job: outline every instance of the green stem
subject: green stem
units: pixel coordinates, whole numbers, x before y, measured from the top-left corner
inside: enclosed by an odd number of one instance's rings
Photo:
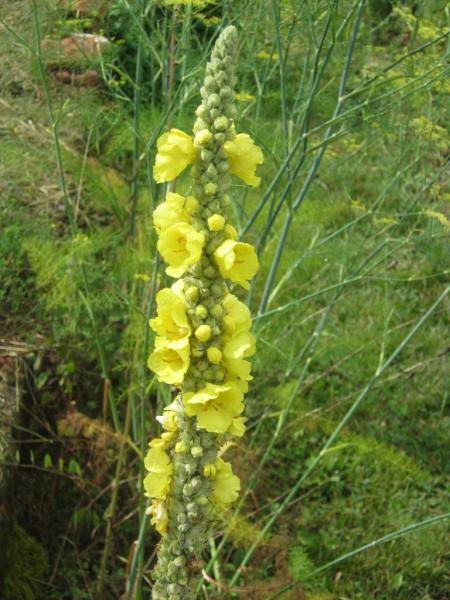
[[[231,587],[235,585],[241,573],[253,555],[256,548],[278,518],[285,510],[297,493],[302,485],[325,455],[337,438],[344,427],[345,427],[380,377],[396,359],[404,349],[412,338],[421,328],[434,312],[441,303],[446,297],[450,291],[449,285],[428,310],[426,311],[384,363],[379,367],[374,375],[364,388],[333,432],[329,437],[320,451],[311,462],[303,474],[297,481],[278,508],[259,533],[256,539],[252,544],[242,560],[229,584]]]
[[[301,585],[306,579],[310,579],[323,572],[351,558],[376,547],[399,538],[448,520],[450,517],[450,513],[446,513],[441,515],[435,516],[402,528],[375,540],[347,553],[325,564],[306,575],[302,581],[297,580],[284,587],[275,594],[270,596],[267,600],[274,600],[281,597],[285,593]]]

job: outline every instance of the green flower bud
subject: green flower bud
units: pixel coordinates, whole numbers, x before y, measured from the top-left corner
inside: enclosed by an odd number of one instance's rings
[[[210,266],[211,267],[207,267],[204,271],[205,276],[210,279],[212,279],[217,276],[217,271],[214,267]]]
[[[221,98],[224,99],[228,100],[232,98],[234,95],[234,93],[231,87],[229,86],[222,86],[219,92]]]
[[[221,104],[220,96],[214,93],[209,95],[207,102],[209,108],[216,108],[220,106]]]
[[[196,458],[203,456],[204,450],[203,452],[203,448],[199,446],[194,446],[196,447],[191,448],[191,455]]]
[[[216,177],[217,175],[217,171],[213,164],[210,164],[207,170],[207,175],[212,179]]]
[[[205,306],[201,304],[198,304],[195,310],[196,315],[201,319],[206,319],[208,315],[208,312]]]
[[[203,104],[200,104],[196,110],[196,115],[200,118],[204,120],[208,117],[209,113],[207,106]]]
[[[199,293],[198,287],[192,286],[186,290],[185,294],[188,300],[194,302],[198,299]]]
[[[217,170],[220,174],[224,174],[228,172],[229,168],[229,164],[228,161],[220,161],[216,166]]]
[[[221,116],[217,118],[216,118],[214,122],[214,128],[218,131],[224,132],[227,129],[228,125],[228,120],[225,116]]]
[[[222,318],[224,310],[223,309],[222,305],[218,304],[215,304],[210,311],[212,316],[218,319]]]
[[[205,127],[206,128],[202,129],[195,134],[194,143],[200,145],[204,145],[208,144],[211,140],[213,136],[213,134]]]
[[[177,442],[174,449],[176,453],[185,453],[187,450],[188,449],[186,444],[182,441],[178,441],[180,442]]]
[[[215,371],[215,375],[214,380],[218,383],[222,383],[225,379],[225,371],[222,369]]]
[[[218,188],[217,184],[212,182],[208,182],[204,187],[205,194],[208,196],[212,196],[217,192]]]
[[[201,131],[202,130],[207,130],[208,125],[207,124],[204,120],[199,118],[195,123],[193,129],[194,133],[197,133]]]
[[[224,133],[216,133],[215,135],[214,133],[214,138],[218,143],[222,144],[226,141],[226,137]]]
[[[213,153],[209,150],[205,148],[202,148],[200,155],[202,160],[207,163],[211,162],[213,158]]]
[[[205,87],[209,92],[213,92],[217,90],[217,84],[213,76],[207,76],[205,79]]]

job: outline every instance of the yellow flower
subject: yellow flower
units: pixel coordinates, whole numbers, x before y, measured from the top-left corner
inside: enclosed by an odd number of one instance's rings
[[[149,508],[147,514],[151,515],[151,524],[153,524],[158,532],[162,535],[167,532],[168,520],[168,514],[166,504],[163,500],[153,499]]]
[[[217,507],[223,510],[227,509],[229,504],[235,501],[238,497],[240,486],[240,481],[238,477],[233,474],[231,464],[226,462],[220,458],[215,462],[216,472],[214,476],[213,491],[213,500]]]
[[[167,495],[169,491],[173,470],[173,465],[170,461],[169,455],[162,448],[156,447],[149,450],[144,460],[145,468],[150,472],[144,480],[144,486],[146,495],[153,498],[164,499]]]
[[[163,415],[161,416],[156,416],[156,419],[166,431],[167,433],[163,433],[161,437],[168,436],[168,433],[172,434],[178,430],[177,413],[178,408],[175,402],[171,403],[171,404],[164,408]]]
[[[176,431],[166,431],[161,434],[161,437],[152,439],[149,443],[149,447],[154,448],[159,448],[164,450],[168,448],[171,442],[175,436]]]
[[[230,173],[235,175],[242,179],[248,185],[255,187],[259,186],[260,177],[255,176],[256,166],[263,163],[263,154],[260,148],[256,146],[251,137],[247,134],[238,134],[234,140],[225,142],[223,148],[228,160]]]
[[[191,216],[196,210],[198,206],[197,200],[193,196],[185,197],[177,193],[168,192],[165,201],[156,208],[153,214],[153,223],[156,230],[159,234],[173,225],[180,222],[191,223]]]
[[[148,366],[157,376],[159,380],[169,384],[178,385],[183,381],[185,374],[189,367],[190,361],[190,350],[188,337],[174,341],[170,341],[163,338],[156,338],[154,351],[150,356],[148,362]]]
[[[204,241],[204,234],[198,231],[193,227],[186,223],[177,223],[161,233],[157,246],[158,250],[166,263],[169,265],[166,269],[167,274],[173,277],[181,277],[189,267],[199,261],[201,257]]]
[[[236,383],[240,385],[241,390],[245,393],[248,391],[248,384],[245,382],[252,380],[253,378],[251,375],[251,366],[250,362],[242,359],[224,359],[224,365],[227,370],[228,376],[236,381]]]
[[[190,335],[191,329],[186,313],[185,303],[180,296],[171,289],[166,288],[159,291],[156,296],[157,310],[157,317],[149,321],[151,328],[160,336],[172,340],[177,340]]]
[[[279,56],[277,53],[274,53],[270,54],[265,51],[260,51],[257,55],[256,53],[256,58],[258,58],[264,60],[271,60],[275,62],[278,60]]]
[[[188,416],[196,416],[199,427],[213,433],[224,433],[232,424],[233,418],[241,414],[243,410],[243,394],[238,385],[233,381],[229,381],[222,385],[207,383],[205,387],[194,393],[186,393],[183,398],[186,412]]]
[[[256,99],[255,96],[245,91],[241,92],[236,93],[236,100],[241,101],[251,101]]]
[[[245,425],[246,419],[245,417],[235,417],[233,420],[228,432],[229,433],[238,437],[242,437],[244,434],[246,429]]]
[[[214,257],[220,272],[223,277],[239,284],[246,289],[250,287],[248,281],[255,275],[259,268],[258,258],[254,249],[250,244],[239,242],[232,240],[226,240],[214,251]]]
[[[232,294],[227,294],[223,302],[223,306],[225,313],[223,318],[223,322],[226,334],[231,336],[241,331],[250,331],[252,323],[251,314],[249,308],[234,295]]]
[[[155,181],[159,183],[171,181],[177,177],[185,168],[195,160],[196,156],[196,150],[190,136],[177,129],[172,129],[164,134],[157,140],[157,153],[153,173]]]
[[[246,358],[253,355],[255,352],[255,339],[253,335],[247,331],[241,331],[226,340],[223,350],[223,353],[226,359],[239,359]]]

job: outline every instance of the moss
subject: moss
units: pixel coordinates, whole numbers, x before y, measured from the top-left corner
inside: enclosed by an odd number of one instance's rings
[[[14,523],[9,538],[9,542],[6,555],[4,586],[2,598],[5,600],[33,600],[39,597],[39,592],[42,580],[48,568],[48,558],[45,550],[38,542],[16,523]]]

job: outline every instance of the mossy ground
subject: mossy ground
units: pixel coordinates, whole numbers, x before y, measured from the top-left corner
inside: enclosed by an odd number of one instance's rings
[[[128,398],[134,402],[131,439],[149,438],[154,430],[152,418],[157,402],[168,398],[143,371],[147,305],[155,255],[150,215],[156,192],[149,180],[152,147],[142,159],[138,173],[137,232],[128,235],[134,146],[130,79],[121,88],[120,77],[95,90],[64,88],[50,81],[50,91],[58,119],[64,172],[70,201],[76,209],[77,234],[70,233],[59,181],[49,120],[35,62],[22,43],[14,43],[2,71],[0,246],[0,338],[19,339],[31,347],[23,363],[25,380],[20,428],[15,431],[19,452],[14,477],[17,494],[15,510],[20,527],[12,549],[29,548],[37,568],[13,599],[90,599],[96,584],[120,434],[112,427],[108,389],[113,388],[120,421]],[[268,309],[296,302],[285,310],[255,320],[259,348],[254,361],[255,378],[248,399],[249,435],[233,457],[244,482],[249,480],[272,436],[281,411],[291,405],[281,432],[246,504],[243,517],[227,522],[231,540],[217,573],[231,576],[266,518],[276,509],[371,377],[443,290],[448,279],[449,192],[446,171],[448,131],[447,83],[441,76],[389,108],[387,104],[400,87],[438,66],[445,51],[445,39],[414,58],[400,63],[376,84],[375,95],[394,94],[352,112],[340,125],[347,132],[329,145],[316,179],[294,222]],[[338,439],[260,547],[242,578],[242,597],[263,599],[294,579],[302,580],[317,567],[391,531],[446,511],[448,404],[448,316],[443,303],[378,381]],[[327,599],[337,598],[445,600],[450,592],[445,566],[445,524],[370,550],[308,581],[286,598]],[[262,189],[273,177],[283,157],[285,141],[280,115],[281,97],[274,48],[274,27],[270,4],[258,3],[258,19],[243,1],[239,27],[251,35],[243,35],[238,90],[255,98],[240,101],[241,128],[250,131],[266,151]],[[352,91],[412,47],[443,33],[447,25],[438,1],[420,7],[419,29],[411,34],[411,13],[399,2],[394,16],[374,27],[377,6],[373,1],[364,19],[350,83]],[[138,530],[136,481],[139,476],[138,458],[131,449],[121,478],[108,583],[110,598],[118,598],[123,591],[130,548]],[[345,48],[344,41],[332,57],[333,73],[315,100],[310,129],[321,124],[333,112]],[[306,32],[292,39],[286,81],[288,97],[299,103],[291,131],[301,117],[305,100],[296,91],[305,66]],[[144,93],[141,117],[141,151],[160,124],[166,98],[162,79],[156,79],[151,105]],[[193,120],[200,71],[189,80],[172,125],[187,130]],[[14,2],[9,14],[1,15],[27,42],[34,43],[29,2]],[[270,232],[251,302],[256,313],[281,227],[278,220]],[[245,194],[235,184],[236,217],[242,227],[262,196],[260,190]],[[49,4],[42,14],[44,31],[53,33],[65,16]],[[249,240],[259,245],[271,210],[267,207],[247,234]],[[123,69],[133,57],[133,37],[128,35],[120,58]],[[283,29],[286,33],[296,3],[284,3]],[[159,20],[155,40],[168,35],[169,16]],[[9,586],[23,566],[18,557],[10,562]],[[292,190],[296,196],[314,153],[310,154]],[[148,532],[146,557],[150,560],[158,535]],[[139,428],[140,402],[145,400],[147,416],[144,432]],[[198,39],[208,40],[207,25],[197,19]],[[320,26],[320,1],[309,17]],[[188,60],[193,66],[201,54],[194,46]],[[311,137],[311,146],[320,142],[319,132]],[[120,37],[120,26],[120,10],[114,34]],[[276,206],[278,191],[266,206]],[[156,76],[151,64],[145,76]],[[356,96],[347,107],[357,106]]]

